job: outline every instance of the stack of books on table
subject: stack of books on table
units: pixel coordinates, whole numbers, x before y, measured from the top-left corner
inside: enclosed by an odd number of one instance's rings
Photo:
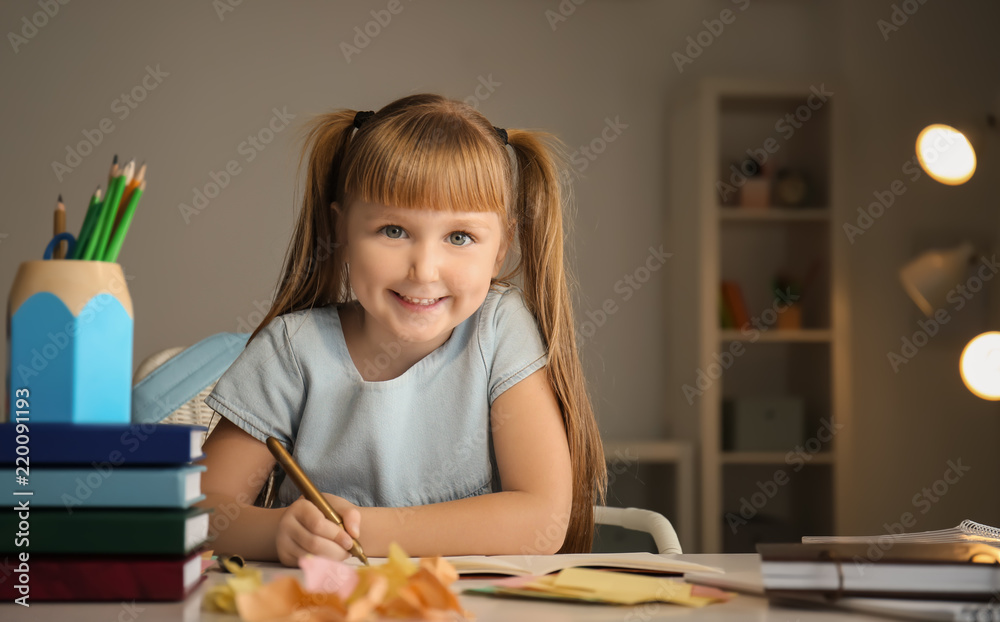
[[[193,507],[201,499],[201,475],[205,467],[193,463],[202,457],[200,444],[204,427],[167,424],[149,425],[50,423],[13,424],[0,424],[0,463],[6,473],[2,488],[15,509],[0,513],[0,559],[11,574],[0,581],[0,599],[11,603],[27,595],[29,601],[183,600],[198,584],[202,578],[201,547],[208,540],[209,510]]]
[[[763,584],[768,597],[776,601],[811,601],[848,609],[921,620],[1000,620],[1000,530],[970,521],[965,521],[955,528],[929,532],[888,534],[872,537],[805,537],[802,544],[758,544]]]

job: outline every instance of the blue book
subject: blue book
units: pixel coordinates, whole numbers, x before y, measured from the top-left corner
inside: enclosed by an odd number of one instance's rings
[[[201,445],[206,427],[177,424],[107,424],[33,423],[0,423],[0,464],[21,466],[61,464],[66,465],[75,464],[80,465],[109,464],[115,467],[126,465],[181,464],[192,462],[203,457]]]
[[[30,501],[31,507],[59,507],[71,512],[76,508],[171,508],[184,509],[205,498],[201,493],[201,474],[207,467],[196,465],[165,467],[114,467],[107,464],[94,467],[63,468],[59,467],[37,467],[30,469],[29,476],[18,475],[13,468],[7,467],[4,477],[12,493],[9,498]]]

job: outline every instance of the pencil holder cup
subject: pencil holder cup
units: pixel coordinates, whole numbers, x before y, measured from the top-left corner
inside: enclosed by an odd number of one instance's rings
[[[32,422],[129,423],[131,415],[131,378],[133,343],[133,308],[121,266],[111,262],[72,260],[26,261],[20,265],[8,299],[7,328],[8,350],[7,421],[15,421],[15,417],[28,417]]]

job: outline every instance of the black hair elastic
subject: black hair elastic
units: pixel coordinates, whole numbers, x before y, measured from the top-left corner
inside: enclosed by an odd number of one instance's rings
[[[375,111],[358,111],[355,116],[353,124],[355,128],[360,129],[366,121],[375,115]],[[494,126],[494,129],[505,146],[508,145],[508,135],[506,129],[501,128]]]
[[[367,119],[371,118],[376,113],[373,111],[358,111],[355,116],[353,124],[355,128],[360,129]]]

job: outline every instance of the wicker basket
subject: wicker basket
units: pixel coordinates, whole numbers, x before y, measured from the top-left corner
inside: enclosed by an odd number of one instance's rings
[[[204,401],[214,388],[217,382],[213,382],[194,397],[182,405],[163,419],[161,423],[185,424],[196,425],[208,427],[208,431],[202,435],[202,443],[218,422],[215,412]],[[146,358],[139,366],[133,378],[133,386],[140,381],[161,365],[186,349],[185,347],[176,347],[160,351]]]
[[[160,423],[197,425],[208,427],[207,432],[203,433],[201,440],[202,444],[211,433],[220,419],[212,408],[206,404],[205,400],[215,387],[217,379],[191,399],[164,418]],[[134,375],[133,386],[162,365],[187,348],[175,347],[158,352],[145,359],[139,366]],[[273,507],[282,478],[280,467],[276,466],[260,491],[254,505],[261,507]]]

